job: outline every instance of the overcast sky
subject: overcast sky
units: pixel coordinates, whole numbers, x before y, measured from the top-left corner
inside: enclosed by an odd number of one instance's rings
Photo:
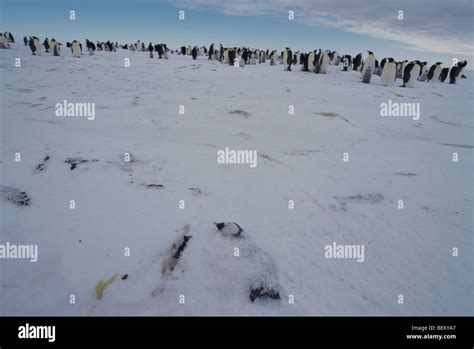
[[[397,59],[417,59],[450,63],[453,58],[469,60],[472,69],[474,54],[473,31],[473,0],[256,0],[40,0],[0,0],[2,31],[9,30],[18,36],[29,35],[48,36],[63,40],[81,39],[85,38],[126,42],[138,40],[169,43],[173,47],[187,44],[208,45],[213,42],[230,46],[239,45],[272,49],[290,46],[293,50],[332,49],[345,53],[354,54],[371,49],[379,59],[389,55]],[[76,21],[70,21],[68,17],[69,10],[76,10]],[[186,19],[181,22],[178,18],[178,10],[185,10]],[[295,12],[295,19],[290,21],[287,14],[291,10]],[[398,19],[399,11],[403,11],[403,20]]]

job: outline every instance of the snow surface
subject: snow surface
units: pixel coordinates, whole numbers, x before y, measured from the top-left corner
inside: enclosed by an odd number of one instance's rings
[[[64,45],[61,57],[31,55],[28,47],[16,42],[10,50],[0,50],[1,96],[1,185],[27,192],[31,206],[18,206],[7,200],[1,201],[1,243],[39,244],[39,262],[9,259],[0,261],[0,314],[9,315],[473,315],[473,91],[472,76],[456,85],[417,82],[413,89],[379,85],[377,75],[369,86],[360,82],[360,72],[342,72],[332,65],[327,75],[311,74],[294,67],[292,72],[283,72],[283,66],[257,65],[238,68],[199,58],[171,55],[169,60],[150,59],[147,53],[122,50],[74,58]],[[249,300],[246,274],[259,267],[259,256],[245,260],[248,250],[262,251],[262,264],[270,257],[277,269],[282,300]],[[191,237],[171,277],[161,275],[163,259],[186,224]],[[422,119],[415,121],[408,117],[380,117],[381,102],[420,102]],[[55,116],[55,104],[63,101],[96,103],[96,119]],[[258,150],[258,166],[217,164],[217,151],[225,149]],[[324,258],[324,246],[333,244],[365,244],[365,261]],[[252,248],[236,239],[221,237],[213,222],[237,222],[251,238]],[[110,279],[116,273],[118,279],[105,288],[102,300],[95,299],[96,283]],[[71,170],[65,159],[75,157],[92,160]],[[124,152],[131,152],[134,161],[124,163]],[[235,246],[243,249],[240,257],[233,256]],[[69,210],[69,200],[76,200],[76,210]],[[459,257],[452,257],[452,247],[459,247]],[[125,57],[131,58],[131,67],[123,67]],[[17,151],[23,156],[21,162],[13,162]],[[14,58],[21,58],[21,68],[14,67]],[[288,210],[288,200],[295,201],[295,210]],[[185,105],[185,115],[178,115],[179,105]],[[295,115],[288,115],[289,104],[295,107]],[[459,162],[452,162],[453,151],[459,154]],[[404,200],[404,210],[397,209],[398,200]],[[70,295],[76,295],[76,304],[69,304]],[[343,162],[344,152],[349,153],[350,162]],[[185,200],[185,209],[179,209],[179,200]],[[185,295],[185,304],[179,304],[179,295]],[[294,295],[295,304],[289,304],[288,295]],[[398,304],[398,295],[403,295],[405,304]],[[41,171],[36,168],[49,155]],[[131,256],[123,255],[128,246]]]

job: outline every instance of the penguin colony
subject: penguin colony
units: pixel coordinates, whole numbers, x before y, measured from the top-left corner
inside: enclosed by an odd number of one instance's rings
[[[392,86],[398,78],[403,80],[401,87],[415,87],[415,81],[431,82],[438,81],[453,84],[460,78],[466,78],[464,71],[468,61],[457,62],[450,67],[443,67],[443,62],[437,62],[429,66],[428,62],[416,60],[412,61],[405,60],[397,62],[391,57],[384,58],[379,62],[372,51],[368,51],[364,61],[362,52],[352,56],[347,54],[341,55],[335,51],[317,49],[313,51],[305,53],[298,51],[294,52],[287,46],[283,51],[271,50],[251,49],[247,47],[224,47],[221,43],[218,48],[212,43],[209,48],[202,46],[183,46],[178,50],[171,50],[163,43],[154,45],[150,42],[147,46],[139,40],[134,43],[120,45],[111,41],[93,43],[87,39],[85,41],[87,53],[92,56],[95,51],[102,51],[115,52],[118,48],[122,49],[141,52],[148,52],[150,58],[154,58],[155,53],[159,59],[168,59],[168,53],[191,56],[194,61],[199,56],[207,56],[209,60],[215,60],[231,66],[241,67],[269,62],[270,65],[283,65],[283,71],[291,71],[298,68],[302,71],[320,74],[327,74],[329,65],[341,66],[343,71],[357,71],[361,73],[361,82],[369,84],[373,75],[380,75],[380,83],[384,86]],[[22,38],[25,46],[29,46],[33,55],[40,56],[44,46],[44,52],[59,56],[61,44],[54,39],[45,38],[42,44],[37,36],[26,37]],[[82,43],[77,40],[65,43],[73,57],[79,58],[84,54]],[[0,33],[0,48],[6,49],[10,48],[10,43],[15,43],[13,35],[9,32]]]

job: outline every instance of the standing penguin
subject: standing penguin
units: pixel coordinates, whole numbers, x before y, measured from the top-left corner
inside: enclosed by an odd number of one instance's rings
[[[403,76],[403,79],[404,83],[403,83],[402,87],[408,87],[412,88],[417,80],[421,66],[420,62],[418,61],[413,61],[406,65]]]
[[[321,74],[326,74],[330,63],[330,54],[329,56],[330,51],[326,50],[322,53],[321,59],[320,57],[319,72]]]
[[[222,57],[222,63],[227,64],[229,63],[229,59],[228,54],[229,54],[229,50],[227,49],[228,48],[224,49],[223,53],[221,57]]]
[[[149,57],[152,58],[153,58],[153,52],[154,48],[151,42],[150,42],[148,46]]]
[[[11,48],[10,47],[10,45],[7,38],[6,38],[3,33],[2,35],[0,32],[0,48],[5,49]]]
[[[422,65],[420,70],[420,74],[418,78],[419,81],[426,81],[428,76],[428,68],[427,63],[426,61],[421,63]]]
[[[78,40],[74,40],[70,45],[72,54],[74,58],[80,58],[81,56],[82,50],[81,45]]]
[[[212,60],[212,56],[214,53],[214,43],[212,43],[209,48],[208,56],[208,60]]]
[[[358,71],[362,64],[362,53],[360,53],[356,55],[352,61],[353,63],[353,69],[354,71]]]
[[[28,38],[25,36],[24,35],[23,41],[25,46],[28,46]]]
[[[60,56],[60,47],[61,43],[57,42],[54,38],[50,41],[51,48],[54,56]]]
[[[442,62],[437,62],[431,66],[429,72],[428,71],[428,76],[427,78],[428,82],[432,80],[434,81],[438,81],[442,68]]]
[[[236,50],[234,49],[230,49],[228,52],[228,64],[231,66],[233,66],[235,62],[236,56]]]
[[[310,72],[315,72],[316,66],[315,67],[316,59],[316,53],[313,51],[308,54],[307,70]]]
[[[370,83],[370,81],[371,77],[375,70],[375,56],[373,52],[372,51],[368,51],[368,55],[364,63],[362,70],[362,76],[364,81],[362,82]],[[367,71],[370,67],[370,71],[368,74]]]
[[[445,81],[448,75],[450,69],[448,68],[443,68],[441,71],[439,78],[440,81],[443,82]]]
[[[451,70],[449,74],[450,79],[449,83],[451,84],[455,84],[458,77],[458,76],[462,76],[462,73],[464,69],[467,65],[467,61],[461,61],[463,62],[459,62],[451,68]]]
[[[344,55],[341,60],[342,66],[343,66],[343,70],[341,71],[348,71],[348,69],[351,69],[352,65],[352,59],[351,55]]]
[[[273,50],[271,54],[271,58],[270,65],[277,65],[278,63],[279,57],[278,52],[277,50]]]
[[[48,39],[49,38],[45,38],[44,43],[43,41],[43,45],[45,48],[45,52],[48,53],[50,48],[50,45]]]
[[[396,77],[396,73],[397,65],[394,59],[392,58],[384,58],[383,63],[383,68],[381,76],[381,85],[384,86],[391,86],[394,82]]]
[[[292,56],[293,56],[292,52],[290,48],[286,47],[284,51],[283,59],[284,67],[284,71],[291,71],[291,67],[293,60]]]
[[[380,65],[378,60],[375,60],[375,69],[374,74],[380,76],[381,76],[382,72],[382,67]]]
[[[193,60],[196,60],[198,54],[198,50],[196,46],[194,46],[191,51],[191,53]]]
[[[39,40],[39,38],[35,36],[31,37],[30,36],[29,45],[33,55],[41,55],[41,48]]]

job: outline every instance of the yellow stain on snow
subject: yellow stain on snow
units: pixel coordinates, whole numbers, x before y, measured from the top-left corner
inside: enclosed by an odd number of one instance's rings
[[[103,298],[103,294],[106,287],[116,281],[118,274],[116,273],[110,278],[104,282],[105,281],[100,280],[97,284],[95,288],[96,296],[96,298],[100,300],[101,299]]]

